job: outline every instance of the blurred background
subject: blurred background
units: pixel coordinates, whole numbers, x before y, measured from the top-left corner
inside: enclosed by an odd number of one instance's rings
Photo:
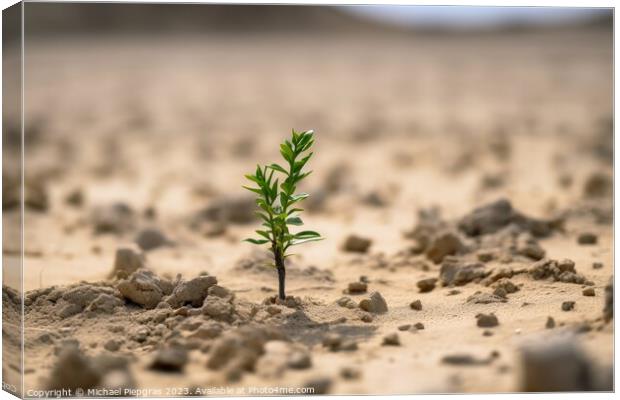
[[[600,162],[608,169],[612,159],[612,10],[577,8],[370,6],[357,7],[25,3],[25,127],[28,218],[32,219],[26,234],[32,260],[27,265],[32,287],[47,279],[54,283],[97,275],[110,261],[91,252],[91,247],[113,247],[122,237],[92,236],[89,221],[96,208],[122,201],[137,215],[158,215],[156,223],[209,247],[226,235],[203,244],[193,235],[215,230],[195,221],[202,210],[242,198],[243,175],[257,163],[277,158],[277,143],[293,129],[315,129],[318,136],[313,178],[308,183],[317,194],[313,206],[336,239],[346,230],[382,224],[389,232],[381,237],[387,251],[397,247],[401,230],[409,227],[419,207],[440,206],[450,215],[459,215],[485,200],[507,195],[527,211],[540,214],[572,204],[583,180]],[[87,253],[97,267],[44,269],[49,257],[69,266],[81,264],[80,253]],[[6,127],[18,127],[19,108],[5,110]],[[382,204],[389,207],[353,209],[348,204]],[[19,59],[7,51],[4,65],[18,65]],[[227,262],[237,257],[236,251],[218,252]],[[19,137],[20,129],[8,129],[4,135]],[[71,194],[79,197],[79,208],[70,203]],[[15,202],[5,202],[5,210],[15,209]],[[138,219],[137,225],[156,222]],[[51,231],[58,240],[48,241]]]

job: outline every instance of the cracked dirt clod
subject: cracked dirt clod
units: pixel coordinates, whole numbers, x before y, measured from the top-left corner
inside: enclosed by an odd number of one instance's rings
[[[145,267],[145,258],[141,251],[136,247],[135,245],[118,248],[116,252],[113,268],[108,278],[122,279],[126,279],[137,270]]]
[[[161,300],[165,294],[170,292],[172,286],[171,282],[163,281],[152,272],[144,269],[140,269],[132,274],[129,278],[121,281],[117,284],[117,288],[123,296],[131,301],[148,309],[155,308]]]
[[[483,313],[476,315],[477,325],[477,326],[483,328],[495,327],[499,325],[499,322],[497,317],[493,314],[484,314]]]
[[[528,273],[530,277],[536,280],[546,279],[550,279],[554,281],[560,281],[566,283],[586,284],[587,281],[584,276],[576,272],[575,267],[575,263],[571,260],[567,259],[558,261],[547,259],[543,259],[536,262],[529,268]]]
[[[347,237],[344,242],[342,247],[344,251],[349,252],[364,253],[368,250],[372,243],[372,240],[359,236],[352,234]]]
[[[172,293],[166,300],[174,309],[183,305],[190,304],[194,307],[201,307],[204,301],[207,296],[209,288],[217,284],[217,278],[209,275],[203,275],[186,281],[182,281],[177,284]]]
[[[437,278],[428,278],[420,280],[416,284],[418,288],[420,293],[424,293],[432,291],[435,287],[437,282]]]
[[[452,285],[461,286],[473,281],[478,281],[484,278],[490,274],[490,272],[485,270],[484,264],[478,262],[466,263],[454,260],[447,260],[443,262],[440,271],[440,279],[443,286],[450,286]]]

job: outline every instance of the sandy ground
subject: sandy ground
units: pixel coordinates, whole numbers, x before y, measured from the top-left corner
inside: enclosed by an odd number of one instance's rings
[[[613,271],[611,172],[612,61],[611,34],[594,29],[572,32],[526,33],[463,37],[360,38],[284,37],[182,37],[177,39],[55,40],[27,43],[26,96],[27,129],[26,174],[33,184],[31,206],[26,208],[24,287],[28,296],[25,321],[25,390],[51,388],[50,376],[61,382],[62,371],[94,370],[93,375],[71,380],[78,387],[162,388],[161,395],[187,394],[184,388],[275,386],[312,386],[319,392],[346,394],[382,394],[440,392],[503,392],[540,388],[555,378],[541,373],[537,384],[525,385],[521,348],[529,341],[551,343],[551,337],[565,336],[582,348],[597,382],[606,378],[613,359],[613,326],[602,319],[606,286]],[[299,298],[288,307],[261,303],[277,289],[276,271],[262,268],[253,245],[241,242],[258,224],[251,220],[252,204],[242,191],[243,178],[256,164],[279,160],[278,145],[293,128],[316,130],[316,154],[304,189],[311,193],[305,217],[307,227],[321,232],[326,240],[299,247],[288,268],[287,293]],[[120,280],[109,279],[118,247],[129,245],[144,228],[155,228],[172,242],[145,252],[145,267],[173,285],[207,272],[235,296],[223,296],[234,310],[214,317],[204,307],[144,309],[116,291]],[[480,265],[476,277],[419,294],[418,280],[441,277],[442,263],[429,260],[428,249],[406,233],[421,225],[419,210],[439,209],[428,240],[447,230],[457,237],[461,246],[442,262],[475,262],[485,250],[494,254]],[[559,217],[564,221],[541,238],[519,224],[507,223],[493,233],[470,237],[459,224],[473,209],[506,198],[519,213],[546,221]],[[543,250],[547,260],[573,260],[579,283],[534,278],[539,254],[524,254],[521,247],[526,242]],[[81,282],[81,289],[119,299],[110,312],[93,309],[89,295],[80,291],[77,311],[65,314],[67,304],[73,304],[66,287]],[[128,210],[111,223],[115,232],[97,233],[97,215],[120,201]],[[189,356],[166,371],[152,368],[152,360],[163,346]],[[387,302],[387,313],[364,313],[356,304],[377,290]],[[520,290],[493,297],[499,268],[517,271],[508,280]],[[342,244],[351,233],[372,241],[364,253],[345,252]],[[293,351],[311,359],[311,366],[289,367],[286,354]],[[367,293],[345,294],[348,284],[363,277],[367,278]],[[499,326],[478,328],[476,315],[495,313]],[[201,327],[218,325],[216,337],[192,337]],[[597,244],[578,245],[578,236],[587,232],[597,236]],[[397,332],[400,346],[383,346],[384,336]],[[454,355],[474,357],[458,366],[442,359]],[[469,297],[480,290],[492,302],[481,305]],[[4,243],[5,259],[18,251],[17,243]],[[256,352],[253,356],[225,348],[226,343]],[[254,337],[262,328],[278,331],[259,340]],[[346,294],[354,303],[351,309],[336,302]],[[420,323],[425,329],[397,330],[401,325]],[[213,367],[218,348],[227,360]],[[15,375],[15,361],[5,368],[5,377]],[[609,383],[591,383],[589,389],[609,389]],[[112,368],[102,360],[106,355],[122,366]],[[574,310],[562,311],[564,301],[575,301]],[[120,339],[118,349],[108,349],[111,339]],[[555,329],[545,328],[549,315],[555,320]],[[414,300],[422,302],[421,311],[409,307]],[[14,211],[5,210],[5,219],[18,217]],[[329,343],[343,339],[346,350]],[[234,335],[245,326],[251,333]],[[595,296],[581,294],[593,287]]]

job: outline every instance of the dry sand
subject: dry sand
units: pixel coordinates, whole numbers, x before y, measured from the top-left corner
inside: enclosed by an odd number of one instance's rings
[[[590,389],[610,389],[607,375],[613,359],[613,325],[602,320],[606,286],[613,271],[611,172],[612,56],[610,33],[586,28],[582,31],[463,36],[367,38],[359,37],[195,37],[161,40],[126,38],[86,41],[55,39],[27,43],[26,98],[27,133],[26,174],[34,186],[26,213],[24,279],[27,301],[25,321],[25,389],[47,388],[67,374],[82,371],[82,377],[69,380],[79,386],[163,388],[163,395],[186,394],[169,388],[277,386],[310,386],[336,394],[396,394],[435,392],[502,392],[523,390],[522,344],[578,331],[573,339],[593,361],[586,366],[596,373]],[[305,189],[313,196],[307,201],[306,226],[324,234],[325,241],[301,246],[288,268],[287,287],[292,307],[261,304],[278,287],[275,271],[262,267],[255,246],[240,242],[257,226],[241,184],[255,164],[278,160],[278,144],[294,128],[316,130],[316,153]],[[145,252],[146,268],[173,285],[207,273],[233,293],[210,294],[201,309],[206,288],[192,310],[175,311],[182,303],[147,311],[118,292],[118,280],[109,279],[117,249],[131,242],[143,228],[156,228],[171,242]],[[433,242],[444,229],[459,237],[454,263],[477,262],[481,248],[492,249],[490,258],[460,283],[419,294],[418,280],[439,277],[442,264],[428,259],[422,236]],[[511,216],[495,233],[469,237],[458,224],[472,209],[506,198],[519,213],[544,220],[561,219],[543,238]],[[532,270],[542,248],[548,260],[574,260],[577,283],[539,279]],[[503,267],[517,272],[510,280],[519,290],[504,297],[490,296],[497,285],[490,280]],[[119,232],[96,233],[95,215],[121,202],[120,223],[101,217]],[[356,304],[377,290],[385,300],[389,311],[379,314],[362,312]],[[407,234],[422,223],[418,212],[435,208],[440,212],[417,242]],[[365,253],[343,252],[343,242],[351,233],[372,241]],[[162,345],[171,351],[158,366],[183,371],[169,372],[149,368]],[[489,328],[477,327],[477,315],[495,313],[500,325]],[[363,275],[368,281],[366,294],[342,293]],[[596,245],[578,245],[578,236],[586,231],[597,236]],[[383,346],[384,336],[397,332],[400,346]],[[492,303],[478,304],[468,299],[478,291]],[[15,243],[4,245],[5,260],[18,250]],[[399,326],[420,322],[425,329],[398,330]],[[5,376],[15,375],[16,362],[5,363]],[[342,307],[336,302],[346,294],[355,308]],[[562,311],[564,301],[575,301],[574,310]],[[549,315],[556,321],[553,329],[545,328]],[[414,300],[422,302],[421,311],[409,307]],[[3,301],[6,314],[12,308],[5,294]],[[458,366],[441,360],[455,355]],[[594,296],[583,296],[585,288],[594,288]],[[87,281],[72,292],[65,287]],[[548,376],[540,374],[539,384],[544,386]],[[98,307],[90,304],[103,293]]]

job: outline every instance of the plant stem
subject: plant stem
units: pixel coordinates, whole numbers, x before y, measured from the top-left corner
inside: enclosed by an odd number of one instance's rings
[[[285,291],[285,268],[283,255],[281,253],[278,249],[274,249],[274,254],[275,262],[278,274],[279,288],[279,296],[280,300],[284,300],[286,298]]]

